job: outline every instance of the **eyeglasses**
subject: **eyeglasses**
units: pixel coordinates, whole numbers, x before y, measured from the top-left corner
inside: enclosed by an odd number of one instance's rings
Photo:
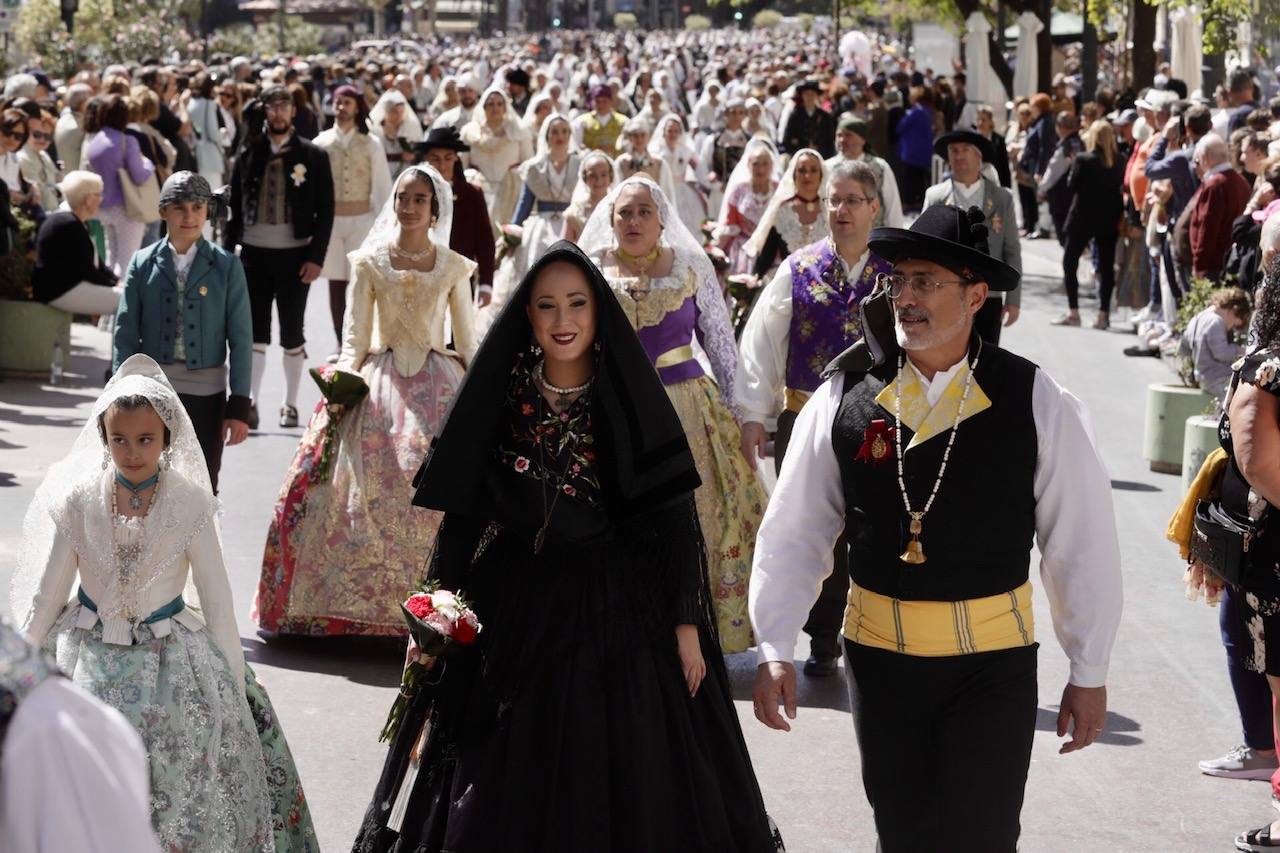
[[[219,92],[217,96],[221,99],[229,99],[234,97],[234,93],[228,92]]]
[[[908,285],[913,295],[918,298],[927,298],[943,287],[952,284],[969,284],[970,282],[964,279],[950,280],[938,280],[926,273],[913,274],[909,276],[897,273],[891,274],[882,273],[877,275],[876,282],[878,288],[887,289],[890,299],[896,300],[900,298]]]
[[[833,211],[837,211],[843,206],[847,206],[853,210],[859,210],[863,204],[868,204],[874,199],[857,196],[848,196],[842,197],[832,196],[827,199],[828,207]]]
[[[32,131],[29,138],[39,141],[47,141],[52,139],[52,134],[47,133],[40,131]]]

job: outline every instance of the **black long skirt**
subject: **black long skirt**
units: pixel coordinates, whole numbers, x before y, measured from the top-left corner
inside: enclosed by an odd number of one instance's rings
[[[492,853],[496,851],[723,853],[773,853],[782,847],[770,825],[731,698],[727,672],[713,636],[705,626],[699,630],[708,673],[694,698],[688,694],[663,593],[640,557],[610,540],[548,548],[535,558],[527,536],[498,534],[472,566],[465,588],[483,625],[479,644],[469,655],[449,660],[437,688],[417,696],[392,748],[354,848],[355,853]],[[414,742],[429,712],[434,726],[399,835],[385,827]]]

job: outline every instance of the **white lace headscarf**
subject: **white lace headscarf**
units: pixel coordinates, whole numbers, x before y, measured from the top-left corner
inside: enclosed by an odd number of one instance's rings
[[[397,103],[404,105],[403,119],[396,137],[405,140],[410,144],[422,141],[424,137],[421,123],[413,107],[403,93],[393,88],[383,94],[370,112],[369,119],[370,130],[379,136],[383,135],[383,122],[391,105]]]
[[[696,160],[696,152],[690,140],[681,117],[673,113],[668,113],[658,121],[648,146],[648,150],[650,155],[670,162],[677,155],[683,155],[687,163]],[[681,135],[677,141],[675,149],[669,147],[665,139],[667,126],[673,123],[680,127]],[[677,181],[683,180],[684,175],[672,176]]]
[[[149,613],[140,612],[148,591],[169,565],[212,520],[216,505],[204,456],[187,412],[160,366],[148,356],[139,353],[125,360],[100,395],[67,456],[52,465],[34,496],[25,516],[19,561],[10,586],[10,611],[23,631],[29,627],[34,601],[58,533],[67,540],[75,551],[81,573],[107,580],[107,595],[98,604],[102,621],[144,619]],[[145,519],[142,551],[131,574],[117,567],[111,499],[116,469],[100,431],[99,420],[116,400],[144,396],[168,429],[170,444],[164,455],[153,504]]]
[[[491,87],[486,89],[478,100],[469,122],[461,129],[461,135],[464,141],[471,143],[478,140],[487,127],[487,118],[484,108],[490,97],[496,95],[502,99],[504,104],[503,128],[508,138],[518,141],[527,131],[514,110],[510,96],[503,87]]]
[[[753,257],[758,257],[783,205],[796,197],[795,174],[798,163],[807,156],[816,159],[821,171],[817,198],[822,199],[826,190],[827,168],[824,158],[814,149],[807,148],[799,151],[792,156],[785,174],[759,221],[754,232],[744,247],[745,251]]]
[[[771,141],[759,137],[749,139],[744,148],[743,153],[725,185],[723,197],[717,219],[718,227],[724,227],[727,223],[729,208],[728,200],[738,186],[751,183],[750,159],[763,151],[769,155],[772,164],[770,174],[771,182],[779,182],[782,171],[782,161]]]
[[[594,210],[587,208],[590,204],[590,189],[585,179],[586,174],[591,165],[598,162],[602,162],[607,165],[611,177],[610,182],[611,189],[616,180],[613,159],[601,151],[593,150],[584,155],[579,164],[578,177],[567,213],[571,214],[580,220],[586,220]]]
[[[430,180],[438,206],[438,212],[435,224],[430,229],[431,242],[437,246],[449,247],[453,214],[453,195],[451,185],[430,165],[424,163],[409,166],[399,175],[393,186],[390,196],[384,204],[368,234],[362,242],[357,252],[370,252],[397,239],[400,233],[400,226],[396,210],[396,197],[402,184],[414,177],[424,177]]]
[[[521,120],[524,127],[531,133],[540,132],[541,128],[537,124],[537,110],[541,105],[551,103],[551,113],[548,118],[557,111],[550,95],[544,92],[540,92],[532,96]]]
[[[683,223],[666,193],[647,175],[637,174],[614,186],[592,213],[578,241],[580,248],[600,267],[605,267],[605,256],[617,249],[617,240],[613,222],[614,207],[621,192],[635,186],[644,186],[657,208],[661,229],[657,245],[673,250],[675,268],[690,268],[697,280],[695,292],[696,303],[702,316],[698,323],[703,335],[698,347],[705,350],[720,390],[721,399],[738,418],[733,387],[737,356],[736,345],[725,299],[713,266],[703,247]]]

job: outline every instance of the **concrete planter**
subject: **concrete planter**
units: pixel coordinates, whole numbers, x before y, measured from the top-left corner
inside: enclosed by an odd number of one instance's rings
[[[1151,470],[1159,473],[1182,474],[1185,431],[1187,419],[1204,413],[1211,401],[1209,395],[1198,389],[1176,384],[1157,383],[1148,386],[1144,438],[1144,456],[1149,462]]]
[[[1186,493],[1208,454],[1219,447],[1218,433],[1219,415],[1195,415],[1186,420],[1184,430],[1182,470],[1182,494]]]
[[[64,371],[69,364],[71,345],[70,335],[71,315],[38,302],[25,301],[0,300],[0,373],[17,378],[48,378],[54,342],[61,342]]]

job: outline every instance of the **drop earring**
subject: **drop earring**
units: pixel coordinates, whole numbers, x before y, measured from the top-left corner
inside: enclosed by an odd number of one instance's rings
[[[108,450],[104,447],[101,464],[101,468],[104,472],[108,469],[110,462],[110,454]]]
[[[534,341],[530,345],[530,350],[531,354],[535,357],[541,357],[543,353],[541,346]]]
[[[598,339],[593,342],[593,350],[597,353],[601,352],[602,347],[601,343]]]
[[[172,447],[167,447],[162,454],[160,466],[159,465],[160,470],[168,470],[172,468]]]

